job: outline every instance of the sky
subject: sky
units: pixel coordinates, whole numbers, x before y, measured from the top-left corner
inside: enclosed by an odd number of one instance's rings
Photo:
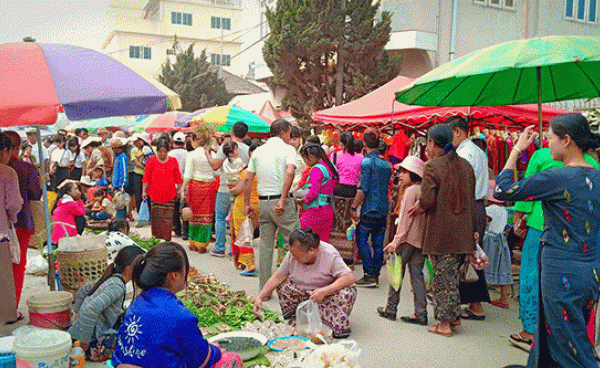
[[[23,38],[29,36],[34,38],[37,42],[70,44],[89,48],[100,51],[102,45],[112,30],[112,22],[107,16],[111,0],[0,0],[0,43],[21,42]],[[241,67],[241,74],[245,75],[248,69],[248,64],[255,59],[258,64],[263,64],[261,45],[250,46],[261,37],[259,28],[249,32],[244,32],[242,50],[246,50],[243,56],[244,61]],[[260,22],[258,0],[243,0],[244,7],[242,23],[239,29],[248,29]]]
[[[58,43],[65,43],[100,50],[111,29],[111,23],[106,17],[111,0],[0,0],[0,23],[2,30],[0,34],[0,43],[21,42],[24,37],[29,36],[35,38],[37,42]]]

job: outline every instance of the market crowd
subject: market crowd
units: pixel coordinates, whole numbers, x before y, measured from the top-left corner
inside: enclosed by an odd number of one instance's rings
[[[334,339],[351,335],[350,318],[359,287],[377,288],[386,262],[391,280],[386,300],[373,311],[384,318],[396,320],[403,274],[408,269],[414,301],[414,314],[399,317],[404,322],[428,327],[429,332],[449,337],[460,331],[461,320],[485,321],[484,303],[509,309],[508,291],[513,283],[512,264],[520,264],[519,306],[522,331],[511,336],[511,341],[531,349],[529,367],[596,367],[593,330],[599,286],[600,186],[598,151],[600,140],[581,114],[565,114],[552,119],[547,137],[538,137],[531,126],[518,134],[502,129],[474,129],[463,117],[455,116],[431,127],[424,136],[416,132],[400,132],[388,139],[371,127],[358,136],[346,131],[329,137],[306,136],[284,119],[272,122],[268,139],[249,138],[248,125],[238,121],[229,133],[219,133],[210,125],[199,125],[189,134],[175,132],[154,135],[99,129],[96,137],[79,128],[72,137],[65,131],[43,142],[42,152],[38,151],[35,132],[28,132],[24,141],[14,132],[0,133],[0,178],[4,192],[0,220],[2,274],[0,291],[13,299],[2,303],[1,321],[11,323],[23,317],[16,310],[22,288],[27,246],[35,228],[29,202],[41,199],[39,171],[41,164],[50,174],[53,227],[51,242],[57,244],[63,236],[81,233],[85,227],[105,227],[124,237],[137,213],[137,223],[149,222],[154,236],[165,241],[145,253],[133,245],[113,248],[114,261],[100,280],[81,289],[74,307],[79,316],[70,331],[90,355],[111,351],[113,365],[172,366],[173,358],[192,366],[219,366],[226,359],[236,359],[206,342],[197,327],[197,320],[174,295],[185,288],[189,264],[186,252],[172,237],[188,241],[189,250],[217,257],[232,256],[234,268],[244,277],[258,276],[259,293],[255,301],[255,312],[276,292],[284,319],[294,321],[297,305],[309,299],[318,304],[323,323],[331,328]],[[125,284],[131,280],[143,290],[124,315],[124,326],[114,325],[121,313]],[[132,339],[126,326],[145,327],[142,339]],[[429,325],[427,302],[433,303],[436,324]],[[499,299],[490,299],[488,285],[499,286]],[[19,247],[12,247],[11,229],[15,228]],[[352,270],[361,264],[363,273],[357,281]]]

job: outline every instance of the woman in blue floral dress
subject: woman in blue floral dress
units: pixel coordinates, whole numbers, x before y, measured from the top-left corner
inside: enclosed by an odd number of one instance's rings
[[[587,121],[582,115],[573,113],[558,116],[550,122],[550,148],[553,159],[564,163],[564,167],[544,171],[515,183],[513,179],[517,159],[536,137],[533,126],[526,129],[511,152],[505,167],[498,177],[494,197],[503,200],[515,200],[542,201],[545,218],[544,230],[540,239],[539,265],[540,269],[539,312],[535,338],[528,362],[528,367],[592,367],[597,368],[592,345],[586,331],[586,326],[593,304],[597,301],[600,284],[600,253],[598,249],[598,239],[600,227],[600,170],[594,168],[584,160],[584,152],[600,147],[600,138],[591,132]]]

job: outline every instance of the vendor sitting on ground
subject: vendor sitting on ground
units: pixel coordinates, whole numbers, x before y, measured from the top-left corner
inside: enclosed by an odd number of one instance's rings
[[[356,280],[351,270],[344,262],[340,254],[332,245],[320,241],[319,236],[309,228],[296,230],[290,234],[289,245],[289,251],[278,270],[271,277],[260,292],[254,303],[254,312],[258,315],[262,308],[262,301],[267,300],[273,291],[277,290],[282,314],[285,319],[294,319],[297,307],[302,302],[310,299],[318,304],[323,323],[333,329],[333,338],[347,338],[351,332],[349,318],[358,293],[354,284]]]
[[[119,331],[116,348],[111,362],[114,367],[121,365],[132,365],[146,368],[173,367],[215,367],[227,360],[236,359],[235,366],[244,366],[238,355],[231,353],[222,354],[218,347],[210,344],[205,340],[198,326],[198,318],[191,313],[175,295],[186,288],[189,263],[186,252],[179,244],[172,242],[161,242],[143,256],[138,256],[133,265],[133,280],[143,291],[133,302],[125,314],[124,322]]]
[[[74,340],[79,340],[82,348],[86,353],[86,359],[94,361],[104,361],[111,358],[115,347],[117,331],[121,324],[120,317],[124,311],[123,305],[126,294],[126,284],[131,281],[132,273],[132,264],[137,255],[143,254],[144,250],[136,246],[129,246],[120,250],[115,259],[108,267],[98,281],[86,285],[79,289],[73,308],[75,321],[68,331]]]

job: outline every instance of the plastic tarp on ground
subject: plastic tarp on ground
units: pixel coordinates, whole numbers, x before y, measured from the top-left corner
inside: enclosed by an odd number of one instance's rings
[[[348,129],[361,129],[367,126],[381,127],[386,126],[409,126],[419,129],[425,129],[431,125],[446,120],[449,116],[457,115],[468,117],[473,124],[477,124],[500,128],[509,127],[519,128],[525,125],[537,124],[538,110],[536,104],[520,105],[493,106],[441,107],[430,107],[407,105],[395,101],[395,92],[413,82],[414,79],[402,76],[398,76],[383,86],[360,98],[343,105],[315,112],[313,116],[314,121],[323,122],[322,127],[332,127]],[[547,122],[557,115],[568,111],[543,106],[543,121]]]

